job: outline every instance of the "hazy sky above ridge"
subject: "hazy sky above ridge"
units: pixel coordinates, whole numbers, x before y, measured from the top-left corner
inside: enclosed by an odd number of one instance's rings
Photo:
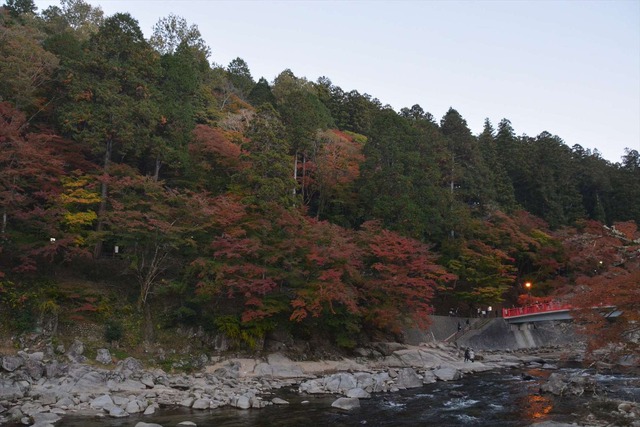
[[[544,130],[559,136],[570,146],[580,144],[585,148],[598,149],[603,157],[614,162],[620,161],[626,147],[640,151],[640,0],[501,1],[214,1],[84,0],[93,5],[101,7],[107,16],[120,12],[130,12],[148,38],[156,21],[173,13],[198,26],[212,53],[210,61],[226,66],[233,58],[240,57],[247,62],[255,79],[263,77],[270,81],[288,67],[298,76],[314,81],[324,75],[345,91],[354,90],[369,94],[397,110],[419,104],[439,120],[451,106],[459,111],[475,134],[481,132],[485,117],[489,118],[495,127],[502,118],[509,119],[517,134],[537,135]],[[60,2],[35,0],[39,11]]]

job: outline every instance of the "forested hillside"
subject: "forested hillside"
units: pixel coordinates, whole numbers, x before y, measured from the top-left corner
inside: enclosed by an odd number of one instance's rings
[[[313,82],[286,69],[271,81],[254,78],[247,63],[239,57],[226,66],[215,64],[215,50],[202,39],[198,28],[173,14],[159,21],[147,41],[134,17],[124,13],[110,16],[80,0],[62,0],[60,6],[36,12],[31,0],[8,0],[0,14],[0,304],[10,327],[26,331],[52,318],[55,324],[85,321],[103,322],[119,338],[123,321],[140,319],[140,339],[153,340],[156,332],[182,325],[223,332],[241,345],[254,345],[270,331],[282,327],[298,338],[321,337],[348,349],[365,337],[398,332],[405,325],[424,325],[430,313],[457,310],[462,315],[538,299],[562,298],[601,302],[604,292],[615,301],[637,303],[640,206],[640,153],[629,149],[615,165],[581,146],[567,147],[560,137],[544,132],[536,136],[519,135],[506,118],[495,126],[487,120],[482,133],[474,136],[461,114],[452,107],[439,121],[417,104],[397,111],[364,92],[341,89],[324,76]],[[637,328],[638,311],[632,304],[617,336]],[[92,285],[71,285],[63,280],[70,277]],[[527,280],[535,285],[528,296],[522,286]]]

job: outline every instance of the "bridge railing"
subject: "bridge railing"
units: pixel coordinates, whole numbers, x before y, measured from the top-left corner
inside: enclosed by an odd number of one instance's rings
[[[564,310],[568,310],[573,309],[571,305],[554,301],[554,302],[543,303],[521,307],[511,308],[503,308],[502,313],[504,318],[541,313]]]

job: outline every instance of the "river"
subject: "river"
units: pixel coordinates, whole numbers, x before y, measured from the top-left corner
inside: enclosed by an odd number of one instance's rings
[[[538,394],[541,382],[553,371],[536,369],[517,369],[469,375],[458,381],[436,383],[394,393],[377,394],[371,399],[361,401],[361,408],[347,413],[330,407],[336,396],[300,396],[293,390],[279,390],[277,395],[289,401],[290,405],[272,406],[263,409],[245,410],[222,408],[210,411],[194,411],[182,409],[164,409],[151,416],[133,416],[121,419],[91,419],[67,416],[58,425],[66,427],[132,427],[139,421],[158,423],[166,427],[173,426],[182,421],[194,421],[198,426],[235,427],[272,426],[411,426],[525,426],[544,421],[572,423],[583,419],[590,411],[586,404],[593,401],[593,396],[569,396],[559,397]],[[597,374],[596,379],[607,389],[601,396],[640,402],[640,375],[636,374]],[[564,367],[563,372],[576,371]],[[612,410],[604,405],[604,413]]]

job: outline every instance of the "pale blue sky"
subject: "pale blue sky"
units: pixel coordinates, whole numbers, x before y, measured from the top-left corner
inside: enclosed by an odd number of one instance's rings
[[[263,76],[270,81],[287,67],[297,75],[314,81],[325,75],[345,91],[354,89],[373,96],[397,110],[418,103],[439,120],[450,106],[460,111],[474,133],[480,133],[485,117],[495,125],[503,118],[510,119],[516,133],[534,136],[545,130],[562,138],[570,146],[577,144],[600,151],[603,157],[614,162],[619,161],[625,147],[640,150],[640,0],[569,1],[208,1],[88,0],[93,5],[100,5],[107,16],[117,12],[130,12],[148,37],[158,19],[174,13],[197,25],[212,51],[211,61],[225,65],[238,56],[247,62],[255,79]],[[35,0],[40,11],[59,1]]]

